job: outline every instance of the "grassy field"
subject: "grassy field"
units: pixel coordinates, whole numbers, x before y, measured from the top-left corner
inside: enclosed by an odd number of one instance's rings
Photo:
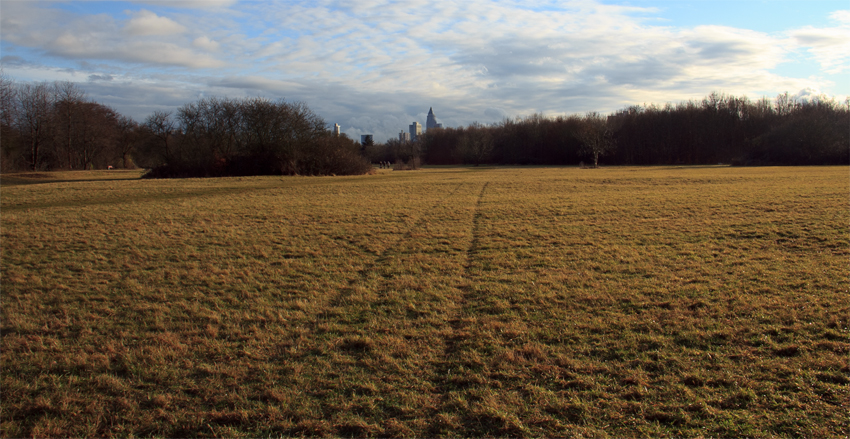
[[[324,436],[839,437],[850,435],[849,340],[850,173],[847,168],[704,168],[444,168],[353,177],[270,177],[193,180],[138,180],[138,173],[73,173],[3,176],[0,194],[2,241],[2,365],[0,431],[4,437],[35,436]]]

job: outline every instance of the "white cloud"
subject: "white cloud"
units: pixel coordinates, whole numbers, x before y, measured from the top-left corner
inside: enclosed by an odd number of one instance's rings
[[[175,44],[158,42],[141,42],[133,43],[112,52],[107,52],[102,55],[103,58],[121,59],[132,62],[172,66],[177,66],[198,69],[224,67],[226,63],[213,57],[196,53],[190,49]]]
[[[192,69],[206,69],[226,66],[224,62],[207,54],[199,52],[195,48],[214,53],[217,43],[206,37],[198,37],[193,41],[184,36],[189,30],[175,21],[146,10],[137,11],[123,27],[121,22],[105,14],[81,16],[43,7],[40,3],[22,2],[2,2],[2,41],[26,47],[30,47],[59,58],[84,61],[99,60],[112,64],[131,63],[149,66],[174,66]]]
[[[187,28],[166,17],[159,16],[154,13],[147,10],[141,10],[132,14],[133,16],[124,27],[124,31],[128,34],[134,36],[150,36],[154,35],[158,36],[169,35],[184,33]]]
[[[224,8],[235,5],[239,0],[172,0],[168,2],[168,6],[171,7],[193,9],[217,9]],[[143,0],[135,0],[131,3],[141,4],[145,4],[153,6],[163,6],[163,0],[151,0],[147,1]]]
[[[835,74],[850,70],[850,11],[844,10],[833,12],[829,17],[838,22],[838,26],[822,28],[817,28],[809,26],[791,31],[790,35],[798,45],[808,50],[822,67],[826,73]]]
[[[839,10],[831,13],[830,18],[836,21],[838,21],[844,24],[850,24],[850,10]]]
[[[201,36],[193,40],[193,46],[197,48],[212,52],[218,51],[220,47],[219,43],[205,36]]]
[[[220,80],[212,82],[211,84],[220,87],[230,88],[240,90],[255,95],[257,91],[266,91],[284,93],[303,88],[303,85],[297,82],[290,82],[262,77],[256,76],[241,76],[239,77],[226,77]]]
[[[790,96],[792,99],[799,102],[807,103],[813,101],[818,101],[824,98],[823,94],[818,89],[814,89],[810,87],[807,87]]]

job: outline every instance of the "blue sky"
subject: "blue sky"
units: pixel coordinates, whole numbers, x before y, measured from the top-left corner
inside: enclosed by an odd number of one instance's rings
[[[380,141],[395,135],[413,121],[423,122],[430,106],[445,126],[498,122],[504,118],[540,113],[549,115],[614,111],[633,104],[674,102],[701,98],[714,91],[757,99],[785,92],[804,98],[824,94],[842,101],[850,94],[850,3],[844,1],[711,1],[589,0],[565,1],[443,1],[418,4],[383,0],[241,1],[228,0],[111,2],[107,1],[60,2],[0,0],[0,66],[6,75],[18,81],[75,81],[90,97],[140,121],[157,109],[170,111],[205,96],[261,96],[305,102],[331,125],[338,122],[353,139],[370,132]]]

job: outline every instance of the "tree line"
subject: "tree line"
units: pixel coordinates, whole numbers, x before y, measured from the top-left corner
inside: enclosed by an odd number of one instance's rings
[[[407,162],[415,157],[428,164],[450,165],[471,164],[573,165],[583,162],[589,167],[597,166],[601,157],[610,165],[692,165],[720,163],[742,165],[801,165],[850,164],[850,100],[843,104],[824,98],[797,102],[785,92],[772,101],[765,98],[756,101],[718,93],[712,93],[700,101],[692,100],[678,104],[631,106],[606,116],[593,111],[583,115],[548,117],[538,114],[503,121],[492,125],[472,124],[466,127],[436,129],[426,132],[415,142],[390,141],[367,149],[368,155],[375,161]]]
[[[372,162],[394,162],[397,169],[417,168],[420,164],[445,165],[512,164],[597,166],[601,158],[608,165],[706,164],[725,163],[745,165],[807,165],[850,164],[850,100],[840,104],[831,99],[793,100],[786,92],[773,100],[758,100],[712,93],[700,101],[693,100],[677,104],[632,106],[606,116],[593,111],[582,115],[547,117],[538,113],[490,125],[474,123],[464,127],[431,129],[412,142],[393,139],[381,144],[361,145],[344,135],[335,136],[326,127],[326,122],[303,103],[261,98],[205,98],[185,105],[173,112],[155,111],[140,124],[105,105],[89,100],[76,84],[68,82],[18,84],[0,74],[0,171],[127,168],[150,168],[149,177],[190,177],[269,174],[288,175],[349,175],[370,172]]]
[[[155,111],[140,124],[106,106],[89,100],[82,90],[72,82],[36,83],[18,84],[0,75],[0,170],[7,172],[26,170],[69,170],[149,167],[148,177],[192,177],[271,174],[286,175],[331,175],[360,174],[369,172],[371,165],[364,157],[360,145],[344,135],[336,136],[326,129],[324,120],[302,103],[260,98],[233,99],[211,97],[181,106],[176,112]]]
[[[86,99],[83,91],[73,83],[67,82],[17,84],[0,74],[0,168],[3,172],[23,170],[74,169],[102,169],[109,166],[135,168],[133,150],[138,142],[140,133],[138,124],[130,118],[121,115],[109,107]]]
[[[778,95],[772,102],[767,99],[752,101],[746,98],[712,93],[700,102],[690,101],[676,105],[632,107],[617,112],[609,120],[615,133],[617,147],[610,159],[613,164],[698,164],[727,163],[743,165],[807,165],[850,164],[850,100],[840,103],[824,97],[798,102],[785,93]]]

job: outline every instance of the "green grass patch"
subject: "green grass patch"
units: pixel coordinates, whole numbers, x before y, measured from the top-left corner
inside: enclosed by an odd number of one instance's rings
[[[850,255],[847,168],[613,168],[593,170],[558,168],[440,168],[352,177],[265,177],[144,181],[128,173],[126,178],[49,176],[2,178],[0,214],[2,221],[2,319],[0,427],[3,436],[396,436],[595,436],[839,437],[848,435],[848,259]],[[50,181],[22,185],[19,179]]]

